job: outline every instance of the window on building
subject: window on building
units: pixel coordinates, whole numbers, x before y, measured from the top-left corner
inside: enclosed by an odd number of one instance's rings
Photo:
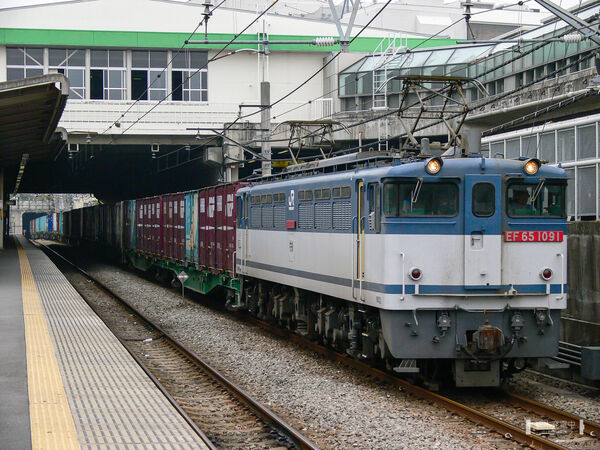
[[[40,48],[13,48],[9,47],[6,49],[7,55],[7,81],[16,80],[31,77],[43,75],[44,59],[44,49]]]
[[[63,73],[69,80],[70,85],[69,94],[70,99],[86,99],[86,93],[85,72],[86,66],[85,49],[48,48],[48,73]]]
[[[126,87],[125,83],[126,77],[126,68],[123,50],[91,50],[90,61],[90,99],[121,100],[126,99]]]
[[[156,51],[134,50],[132,54],[131,86],[132,96],[132,100],[161,100],[165,98],[167,94],[167,72],[165,69],[167,66],[167,51]]]
[[[558,157],[560,161],[573,161],[575,158],[575,147],[574,128],[569,128],[567,129],[558,130]]]
[[[552,164],[556,161],[555,152],[555,131],[545,133],[540,134],[539,157],[541,160],[545,160]]]
[[[208,101],[207,74],[207,52],[201,51],[188,51],[176,54],[173,58],[172,65],[172,71],[171,88],[172,94],[171,99],[175,101]]]
[[[577,159],[579,160],[589,158],[596,158],[596,123],[591,124],[577,127]]]

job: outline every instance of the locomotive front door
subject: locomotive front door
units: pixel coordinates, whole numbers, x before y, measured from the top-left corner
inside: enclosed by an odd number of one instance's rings
[[[465,175],[464,266],[464,282],[465,288],[483,288],[498,289],[501,283],[501,198],[502,187],[500,175]]]

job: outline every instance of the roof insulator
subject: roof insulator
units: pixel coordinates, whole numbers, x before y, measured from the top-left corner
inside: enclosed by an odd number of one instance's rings
[[[336,44],[338,40],[332,37],[319,37],[313,40],[313,45],[320,47],[332,46]]]
[[[582,41],[583,37],[580,33],[573,33],[571,34],[567,34],[563,36],[563,41],[566,43],[578,43]]]

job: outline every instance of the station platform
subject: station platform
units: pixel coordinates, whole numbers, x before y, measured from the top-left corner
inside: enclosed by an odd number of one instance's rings
[[[8,248],[0,251],[0,449],[155,448],[207,448],[198,434],[192,429],[121,344],[45,254],[22,237],[15,237]]]

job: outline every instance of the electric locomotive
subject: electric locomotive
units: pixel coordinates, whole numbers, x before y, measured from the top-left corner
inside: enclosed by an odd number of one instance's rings
[[[560,313],[566,306],[566,174],[561,168],[542,165],[538,159],[510,160],[473,157],[442,160],[438,158],[403,160],[360,153],[308,165],[279,178],[247,185],[237,191],[236,272],[241,284],[230,306],[247,309],[265,320],[274,320],[310,338],[319,339],[359,359],[384,361],[397,372],[417,372],[428,378],[443,378],[451,374],[457,386],[496,386],[511,373],[524,368],[530,359],[556,356],[558,349]]]

